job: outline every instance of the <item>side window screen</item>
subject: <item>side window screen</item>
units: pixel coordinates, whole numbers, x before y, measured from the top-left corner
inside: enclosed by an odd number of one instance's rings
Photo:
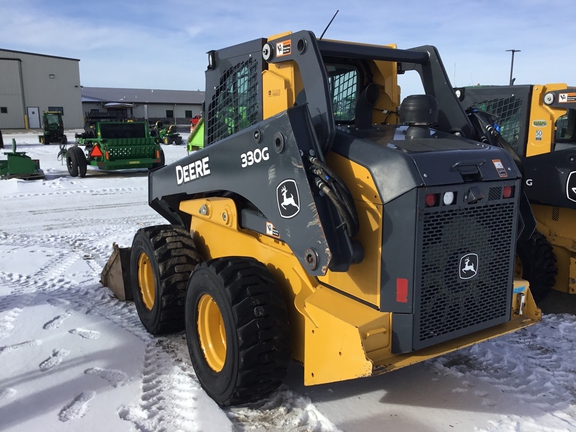
[[[470,106],[490,113],[498,116],[498,123],[501,129],[500,132],[503,138],[520,154],[524,153],[518,141],[521,128],[522,118],[522,99],[512,95],[508,97],[484,100]]]
[[[558,118],[555,125],[556,129],[555,134],[555,143],[565,143],[576,144],[576,110],[572,109],[568,109],[566,114]]]
[[[212,143],[229,136],[249,126],[257,123],[259,119],[258,80],[259,73],[258,68],[258,62],[251,58],[246,61],[236,65],[225,71],[220,79],[220,83],[208,107],[207,142]]]
[[[335,120],[337,122],[353,121],[357,96],[358,98],[358,70],[353,66],[349,65],[327,64],[326,66],[328,71],[330,92],[332,97],[333,109]]]

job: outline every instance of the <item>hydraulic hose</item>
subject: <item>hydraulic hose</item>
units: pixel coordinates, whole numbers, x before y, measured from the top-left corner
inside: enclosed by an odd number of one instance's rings
[[[496,126],[487,121],[486,118],[492,116],[487,112],[481,111],[477,109],[469,109],[468,112],[470,117],[474,120],[473,122],[478,134],[483,141],[491,143],[493,141],[486,137],[486,132],[496,141],[496,145],[507,151],[512,157],[522,175],[524,175],[523,163],[521,158],[516,151],[504,137],[500,133]]]
[[[310,161],[313,165],[313,172],[317,175],[316,184],[334,204],[337,210],[342,217],[346,226],[347,232],[350,237],[354,237],[358,233],[359,227],[359,220],[354,202],[350,192],[346,185],[326,164],[315,157],[311,157]]]
[[[344,224],[346,228],[347,233],[350,238],[357,234],[357,226],[354,221],[347,208],[343,205],[342,201],[338,198],[334,192],[328,185],[328,184],[318,177],[317,176],[316,183],[317,187],[328,197],[335,206],[337,210],[344,220]]]

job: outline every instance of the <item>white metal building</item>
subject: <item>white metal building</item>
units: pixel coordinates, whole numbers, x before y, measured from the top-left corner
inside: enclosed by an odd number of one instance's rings
[[[63,114],[65,128],[83,128],[83,116],[79,67],[80,60],[76,59],[0,49],[0,129],[16,129],[27,128],[36,129],[42,127],[42,112],[49,110],[60,110]]]
[[[204,91],[166,90],[148,89],[116,88],[82,87],[82,103],[85,114],[91,111],[117,112],[119,117],[127,117],[151,121],[161,120],[176,124],[189,124],[190,119],[202,114],[202,105],[204,101]]]

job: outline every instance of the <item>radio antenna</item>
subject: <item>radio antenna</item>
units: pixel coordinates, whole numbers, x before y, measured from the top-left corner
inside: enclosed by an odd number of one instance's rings
[[[319,39],[320,40],[322,40],[323,37],[326,32],[330,26],[337,14],[338,14],[339,10],[338,9],[324,30]]]

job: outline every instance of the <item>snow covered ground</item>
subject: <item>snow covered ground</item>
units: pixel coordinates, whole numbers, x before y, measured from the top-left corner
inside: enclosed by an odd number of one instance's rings
[[[4,132],[5,151],[10,151],[10,141],[15,137],[19,150],[39,159],[47,179],[38,181],[0,180],[0,431],[312,431],[317,432],[340,431],[576,431],[576,316],[565,314],[545,314],[540,324],[455,353],[378,377],[306,388],[302,384],[302,369],[294,363],[281,390],[257,404],[221,410],[201,389],[191,366],[183,334],[153,338],[142,327],[133,304],[116,300],[109,289],[100,285],[100,273],[112,251],[112,243],[130,247],[133,235],[140,227],[166,222],[147,205],[146,171],[104,172],[89,168],[86,178],[70,178],[64,165],[57,157],[59,145],[40,145],[34,132]],[[168,164],[186,155],[186,146],[164,146]],[[70,140],[75,131],[67,131]]]

